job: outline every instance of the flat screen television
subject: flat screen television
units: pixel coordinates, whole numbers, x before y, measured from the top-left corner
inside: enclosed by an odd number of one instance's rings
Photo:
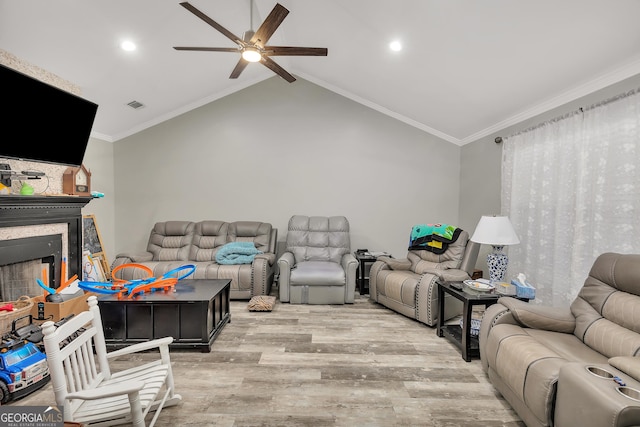
[[[0,98],[5,107],[0,115],[0,157],[73,166],[80,166],[83,160],[98,106],[97,104],[38,80],[0,64],[0,85],[2,92]]]

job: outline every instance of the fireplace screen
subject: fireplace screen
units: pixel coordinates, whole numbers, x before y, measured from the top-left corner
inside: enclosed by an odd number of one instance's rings
[[[43,295],[43,290],[37,283],[38,278],[50,287],[57,288],[60,282],[59,278],[62,255],[62,234],[13,239],[0,241],[0,301],[14,301],[25,295],[32,296]]]

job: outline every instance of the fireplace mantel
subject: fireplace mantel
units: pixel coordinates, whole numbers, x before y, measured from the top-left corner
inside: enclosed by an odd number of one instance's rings
[[[48,224],[66,223],[68,227],[68,277],[76,274],[81,278],[82,236],[82,217],[81,208],[91,201],[92,197],[60,196],[38,196],[4,195],[0,197],[0,227],[12,227]]]

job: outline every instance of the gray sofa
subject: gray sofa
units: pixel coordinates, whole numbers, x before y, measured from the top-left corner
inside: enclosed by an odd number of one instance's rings
[[[396,259],[383,256],[378,258],[371,266],[369,278],[369,291],[371,299],[397,312],[431,326],[436,325],[438,312],[437,281],[461,281],[469,279],[473,273],[480,245],[469,240],[469,235],[466,231],[462,230],[456,241],[449,245],[444,253],[438,254],[425,250],[409,250],[406,259]],[[445,312],[449,318],[459,315],[462,311],[462,306],[460,302],[447,294],[445,302]]]
[[[112,269],[122,264],[131,263],[141,264],[152,269],[154,277],[158,277],[171,270],[186,264],[195,264],[196,269],[189,279],[231,279],[230,299],[248,299],[258,295],[269,295],[274,281],[276,255],[277,229],[268,223],[253,221],[228,222],[215,220],[207,220],[198,222],[184,221],[169,221],[156,223],[151,231],[146,251],[121,253],[117,255],[112,265]],[[251,264],[217,264],[215,255],[223,245],[232,242],[252,242],[262,254],[257,254]],[[124,268],[116,272],[116,278],[128,280],[143,278],[145,273],[142,269]]]
[[[640,327],[640,255],[605,253],[596,259],[582,288],[570,307],[546,307],[504,296],[486,310],[481,325],[479,338],[482,367],[495,387],[511,405],[528,426],[572,426],[591,427],[640,425]]]

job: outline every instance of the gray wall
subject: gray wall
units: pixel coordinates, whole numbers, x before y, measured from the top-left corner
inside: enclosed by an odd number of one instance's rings
[[[586,107],[627,91],[640,88],[640,74],[553,109],[476,141],[463,146],[461,152],[460,204],[459,227],[470,230],[472,234],[478,221],[482,215],[500,214],[501,204],[501,171],[502,145],[494,142],[497,136],[507,137],[520,131],[575,110],[581,107]],[[488,277],[486,265],[486,255],[491,251],[491,247],[483,244],[477,263],[477,268],[483,269],[485,277]]]
[[[215,219],[228,221],[249,220],[269,222],[279,229],[279,241],[285,240],[288,219],[294,214],[313,215],[345,215],[351,223],[352,247],[391,252],[395,257],[405,257],[411,225],[428,222],[458,223],[460,176],[460,147],[419,130],[302,79],[290,85],[276,76],[260,83],[114,143],[115,215],[115,253],[144,250],[153,224],[158,221]]]
[[[95,198],[88,203],[82,210],[83,215],[91,214],[95,215],[96,223],[99,230],[103,246],[108,262],[112,262],[115,255],[115,202],[114,195],[113,156],[114,148],[112,143],[93,138],[91,138],[87,147],[83,163],[91,172],[91,189],[105,194],[105,198]]]
[[[96,214],[109,261],[119,252],[144,249],[153,222],[175,219],[259,220],[269,222],[279,229],[279,241],[285,240],[287,219],[293,214],[326,215],[346,215],[351,221],[353,235],[352,246],[389,251],[398,257],[404,255],[411,225],[427,222],[450,222],[472,233],[481,215],[500,213],[500,174],[502,147],[494,142],[496,136],[507,136],[582,106],[587,106],[622,92],[640,87],[640,76],[636,76],[463,146],[459,147],[400,122],[301,79],[290,85],[275,77],[113,144],[91,138],[85,161],[93,174],[93,189],[105,192],[106,198],[93,200],[82,212]],[[486,271],[485,257],[491,248],[483,247],[476,266]]]

